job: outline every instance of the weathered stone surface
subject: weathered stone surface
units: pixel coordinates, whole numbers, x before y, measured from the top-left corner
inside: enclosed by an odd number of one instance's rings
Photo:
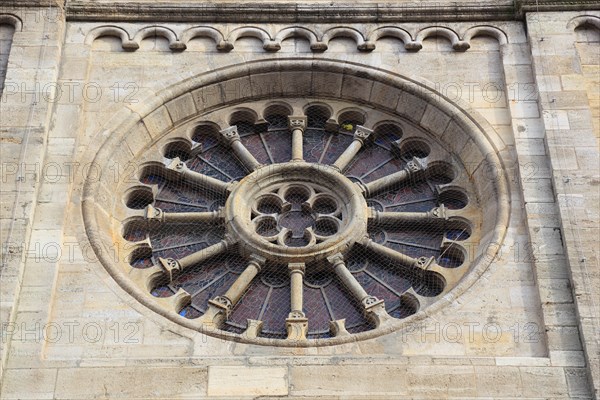
[[[59,369],[56,379],[55,399],[85,399],[103,397],[111,398],[138,399],[173,397],[201,398],[205,396],[207,385],[207,372],[205,368],[109,368],[95,367],[97,368]],[[141,386],[140,382],[145,382]]]
[[[0,79],[6,77],[2,96],[0,226],[3,262],[0,283],[0,325],[2,329],[1,398],[18,399],[304,397],[337,398],[593,398],[600,382],[597,299],[593,297],[600,289],[597,254],[599,116],[598,63],[597,3],[582,2],[498,2],[468,8],[459,2],[354,6],[308,3],[293,7],[279,2],[257,7],[227,3],[207,6],[172,0],[169,5],[137,0],[112,4],[72,1],[54,16],[55,2],[7,2],[0,11]],[[109,160],[122,166],[141,153],[155,168],[166,160],[160,136],[183,121],[229,123],[220,109],[225,101],[234,109],[243,95],[252,97],[257,126],[266,126],[264,110],[289,95],[292,115],[301,115],[307,103],[326,105],[330,132],[347,106],[340,98],[349,99],[371,122],[399,118],[406,139],[425,127],[470,171],[450,183],[463,188],[466,181],[481,183],[479,192],[469,200],[487,205],[483,227],[493,226],[502,195],[510,199],[510,217],[498,257],[472,281],[469,274],[443,299],[419,297],[424,319],[380,337],[330,346],[280,347],[240,343],[190,329],[150,310],[107,272],[89,241],[95,234],[104,239],[103,251],[120,262],[129,252],[114,244],[122,238],[120,219],[143,215],[142,208],[113,213],[127,198],[115,188],[127,179],[139,186],[140,170],[105,170],[98,193],[87,192],[89,165],[105,140],[119,136],[119,145],[103,153],[100,163]],[[496,147],[503,173],[493,177],[482,168],[486,154],[479,152],[479,140]],[[92,204],[104,233],[91,230],[81,204]],[[266,163],[271,156],[260,142],[248,144],[242,134],[240,141],[256,152],[257,163]],[[355,153],[360,157],[383,148],[373,134]],[[184,125],[170,134],[188,144],[196,131]],[[387,288],[372,288],[388,307],[396,300]],[[193,148],[176,148],[177,156],[194,158],[205,142]],[[509,193],[493,191],[498,176],[506,179]],[[48,327],[61,331],[61,340],[43,340]],[[490,256],[466,241],[468,255]],[[344,334],[344,325],[335,314],[337,334]],[[478,127],[478,136],[465,128],[466,121]],[[303,141],[304,151],[314,144],[312,137]],[[136,123],[141,110],[153,111]],[[185,81],[182,97],[173,95]],[[255,319],[253,335],[259,335],[259,324]],[[439,105],[453,105],[455,114]],[[89,336],[100,327],[98,340]],[[48,165],[60,166],[55,175]],[[474,39],[472,29],[483,29]],[[402,80],[404,88],[390,86]],[[387,321],[380,311],[377,322]],[[259,73],[248,73],[259,64]]]
[[[288,370],[284,367],[258,367],[236,366],[210,366],[208,369],[208,377],[207,396],[220,398],[229,397],[246,397],[267,396],[280,396],[288,394]]]

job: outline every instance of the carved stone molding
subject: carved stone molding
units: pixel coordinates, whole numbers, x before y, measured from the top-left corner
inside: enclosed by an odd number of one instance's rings
[[[209,38],[214,42],[216,51],[227,52],[234,50],[237,39],[248,37],[257,38],[262,41],[264,51],[271,53],[281,50],[281,42],[292,37],[308,40],[312,52],[319,53],[327,51],[330,41],[340,37],[348,38],[354,41],[359,52],[368,53],[376,50],[378,40],[385,38],[396,38],[408,52],[419,52],[423,47],[423,42],[430,37],[443,37],[449,41],[454,51],[464,52],[471,48],[471,39],[480,36],[494,37],[500,46],[509,44],[509,36],[498,26],[475,24],[471,26],[459,23],[449,24],[445,26],[426,24],[417,27],[400,24],[396,25],[366,26],[362,24],[337,25],[323,28],[317,25],[297,26],[262,27],[243,25],[244,21],[237,21],[243,24],[205,26],[173,27],[166,25],[149,25],[136,29],[125,25],[121,26],[112,24],[95,26],[87,32],[84,43],[90,45],[99,37],[110,36],[120,38],[123,51],[135,51],[140,49],[142,40],[151,36],[158,36],[168,40],[171,51],[176,52],[185,51],[189,42],[195,38],[202,37]]]
[[[269,3],[217,3],[196,5],[192,3],[175,6],[171,4],[150,2],[133,4],[120,2],[102,3],[87,1],[70,2],[66,7],[68,21],[143,21],[244,22],[339,22],[343,21],[366,22],[451,21],[521,20],[526,12],[543,11],[573,11],[599,9],[599,2],[592,0],[570,1],[556,1],[552,0],[538,1],[524,0],[514,1],[479,2],[471,1],[442,3],[434,1],[430,4],[418,2],[380,3],[327,3],[323,4]]]

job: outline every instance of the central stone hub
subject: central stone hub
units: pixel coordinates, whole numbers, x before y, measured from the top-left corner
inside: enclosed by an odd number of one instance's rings
[[[266,240],[290,247],[304,247],[321,242],[338,232],[339,228],[344,225],[344,216],[347,212],[344,207],[340,207],[341,199],[337,195],[326,193],[326,189],[317,184],[310,182],[284,183],[270,187],[272,190],[258,196],[254,205],[251,218],[254,224],[256,233],[263,236]]]
[[[367,205],[358,186],[349,180],[332,167],[301,162],[292,162],[261,167],[235,185],[225,207],[229,230],[232,235],[240,235],[243,239],[240,243],[247,254],[257,254],[274,261],[283,262],[307,262],[324,258],[338,252],[344,252],[354,243],[366,234],[367,220]]]

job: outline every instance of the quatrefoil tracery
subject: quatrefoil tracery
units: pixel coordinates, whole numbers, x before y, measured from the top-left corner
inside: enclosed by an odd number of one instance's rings
[[[283,185],[279,188],[261,195],[256,199],[253,209],[254,216],[253,221],[256,233],[263,237],[267,241],[290,247],[303,247],[310,246],[328,239],[339,231],[344,224],[342,209],[338,200],[331,194],[324,193],[309,184],[296,183]]]

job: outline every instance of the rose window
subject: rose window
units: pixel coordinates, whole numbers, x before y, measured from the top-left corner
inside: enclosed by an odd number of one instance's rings
[[[338,104],[336,113],[327,104],[295,100],[288,103],[261,106],[256,103],[215,111],[189,123],[194,126],[187,138],[170,135],[156,146],[165,159],[142,164],[138,183],[127,188],[124,200],[123,236],[134,248],[128,260],[131,279],[144,276],[145,290],[159,302],[168,303],[179,318],[197,322],[197,327],[250,341],[262,338],[278,341],[347,340],[360,333],[381,330],[428,307],[453,288],[470,269],[473,249],[479,244],[481,217],[478,196],[461,160],[423,128],[381,112],[360,109],[350,104]]]

